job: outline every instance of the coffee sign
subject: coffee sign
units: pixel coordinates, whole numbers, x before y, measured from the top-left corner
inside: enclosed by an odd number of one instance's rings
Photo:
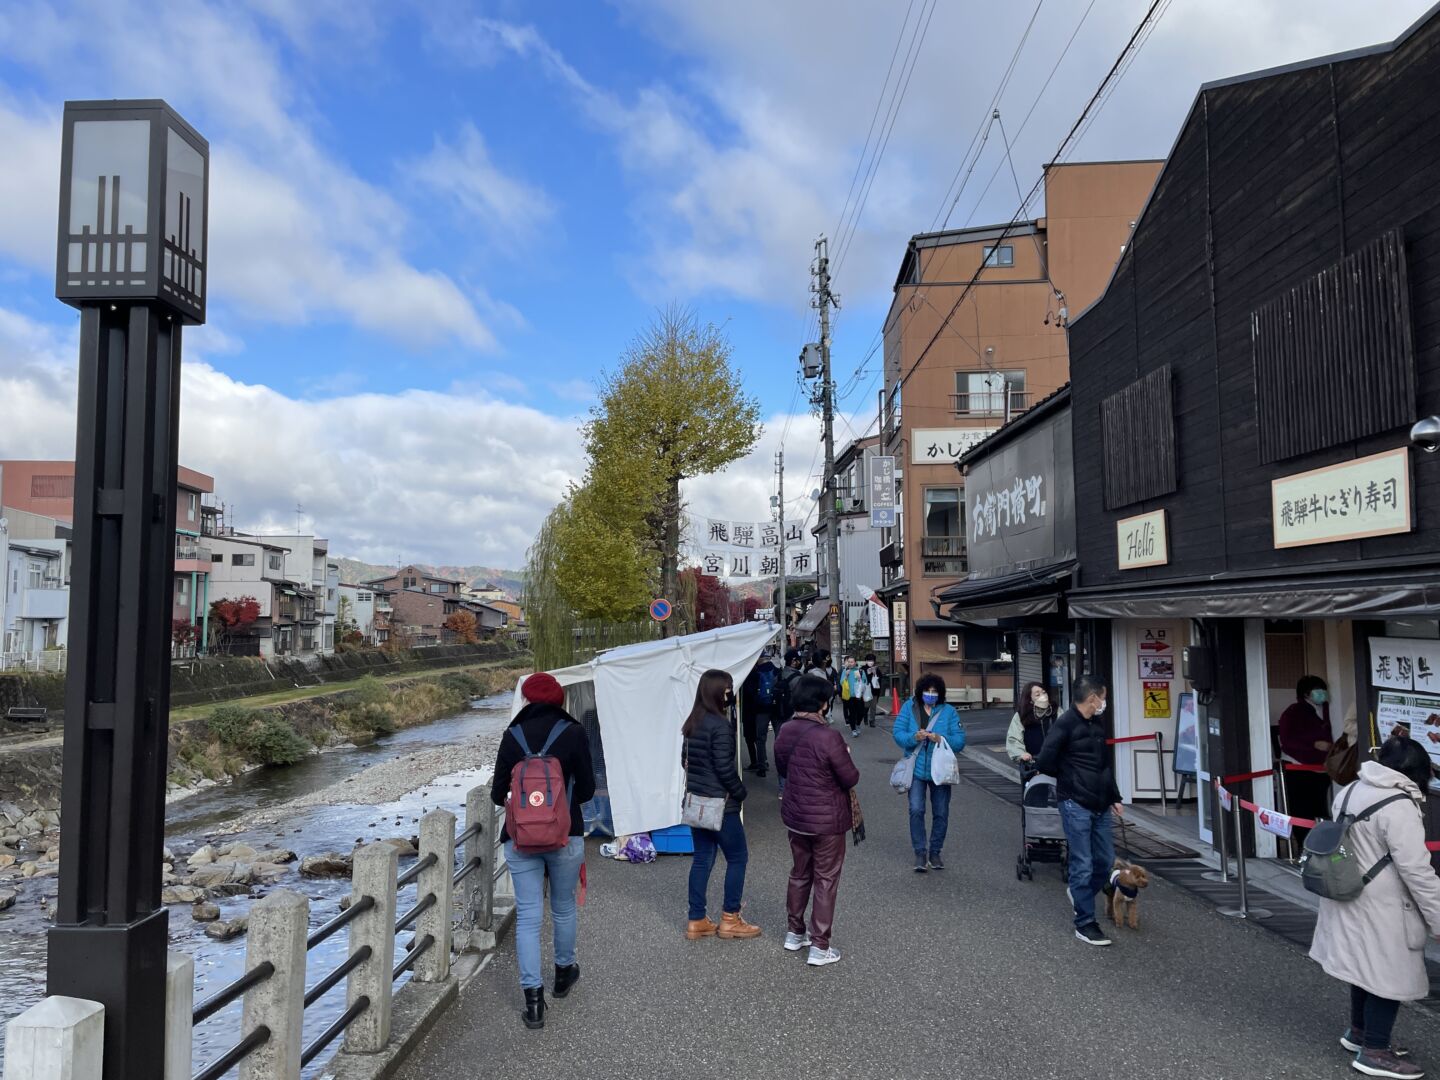
[[[1118,567],[1123,570],[1165,565],[1169,563],[1166,511],[1162,509],[1116,522],[1117,535]]]

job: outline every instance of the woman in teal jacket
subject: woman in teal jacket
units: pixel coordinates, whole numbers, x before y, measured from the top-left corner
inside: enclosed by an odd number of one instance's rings
[[[909,795],[910,828],[916,873],[944,869],[941,853],[947,831],[951,789],[950,785],[935,785],[931,778],[932,745],[943,738],[954,752],[959,753],[965,746],[965,733],[956,710],[945,702],[946,687],[939,675],[927,674],[917,681],[914,697],[904,705],[893,726],[893,737],[901,749],[907,753],[914,751],[914,773]],[[928,845],[926,840],[925,807],[928,792],[932,819]]]

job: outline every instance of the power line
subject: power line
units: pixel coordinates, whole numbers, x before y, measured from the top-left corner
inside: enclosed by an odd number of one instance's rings
[[[1117,58],[1075,122],[1062,140],[1051,160],[1051,164],[1060,160],[1102,96],[1110,85],[1158,10],[1171,0],[1154,0]],[[899,381],[897,388],[902,388],[913,375],[973,289],[987,265],[987,260],[982,259],[980,264],[925,347]],[[1047,165],[1028,195],[1023,198],[1015,214],[991,243],[996,249],[1025,216],[1028,207],[1043,186]]]

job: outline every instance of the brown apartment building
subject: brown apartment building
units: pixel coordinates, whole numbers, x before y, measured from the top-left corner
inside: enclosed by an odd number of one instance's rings
[[[461,581],[437,576],[412,565],[400,569],[388,577],[369,580],[363,584],[376,594],[376,633],[381,642],[401,635],[413,646],[453,643],[455,633],[445,628],[444,623],[452,615],[463,610],[475,616],[478,632],[485,636],[508,624],[508,616],[504,611],[484,603],[463,599]]]
[[[955,460],[984,436],[1062,386],[1069,379],[1065,321],[1101,295],[1162,163],[1148,160],[1057,165],[1046,170],[1045,216],[1022,223],[950,230],[913,236],[902,259],[884,329],[885,388],[881,400],[883,451],[897,457],[898,527],[881,535],[882,595],[891,603],[892,661],[907,683],[932,670],[945,679],[952,702],[979,704],[983,697],[1009,699],[1009,690],[986,686],[986,663],[995,659],[995,636],[978,627],[973,634],[938,618],[931,604],[933,593],[967,573],[963,485]],[[1026,498],[1045,498],[1039,490]]]

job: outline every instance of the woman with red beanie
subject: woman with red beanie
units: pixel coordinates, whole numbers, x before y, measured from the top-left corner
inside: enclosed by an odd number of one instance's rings
[[[554,937],[554,998],[565,998],[581,974],[575,955],[577,928],[576,896],[584,855],[582,805],[594,796],[596,786],[588,738],[582,726],[564,710],[565,691],[551,674],[543,672],[530,675],[520,687],[526,704],[503,735],[498,750],[492,785],[492,801],[505,807],[510,791],[513,768],[531,752],[551,756],[560,762],[568,791],[571,820],[569,843],[557,850],[535,854],[518,852],[506,829],[501,834],[516,896],[516,949],[525,1004],[522,1019],[528,1029],[544,1027],[546,1006],[541,968],[542,948],[540,938],[544,912],[544,885],[547,874],[550,880],[550,903]]]

